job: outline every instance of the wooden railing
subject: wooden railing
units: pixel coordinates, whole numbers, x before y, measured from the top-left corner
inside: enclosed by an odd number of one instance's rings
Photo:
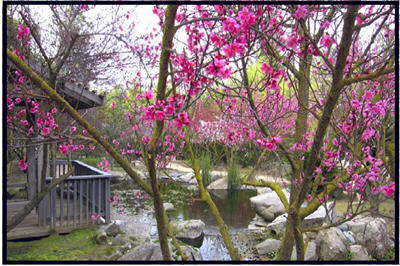
[[[74,174],[58,185],[43,199],[38,209],[38,222],[39,226],[45,226],[50,225],[51,228],[62,227],[75,227],[105,222],[110,223],[110,175],[98,169],[75,160],[72,164],[74,168]],[[56,161],[55,166],[55,174],[53,174],[52,162],[49,163],[51,177],[46,177],[46,184],[50,184],[53,180],[53,177],[58,178],[68,172],[68,166],[67,161]]]

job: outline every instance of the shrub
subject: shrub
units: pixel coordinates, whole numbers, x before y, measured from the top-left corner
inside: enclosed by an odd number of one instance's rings
[[[239,167],[237,163],[233,158],[228,166],[228,171],[227,175],[228,179],[228,189],[232,189],[240,185],[241,184],[240,175],[240,171]]]
[[[205,187],[209,185],[211,182],[211,166],[212,168],[211,159],[209,155],[210,154],[203,154],[200,158],[199,163],[202,174],[202,178],[203,184]]]
[[[80,160],[81,161],[84,163],[94,167],[98,168],[97,164],[101,161],[101,158],[92,157],[88,157]]]

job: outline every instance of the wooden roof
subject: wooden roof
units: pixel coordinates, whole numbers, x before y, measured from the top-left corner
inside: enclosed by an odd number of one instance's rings
[[[105,104],[105,94],[99,95],[92,91],[90,91],[88,87],[83,86],[82,82],[58,81],[55,90],[61,95],[76,109],[85,109],[100,106]],[[7,60],[7,68],[10,68],[10,71],[7,71],[7,75],[14,72],[17,68],[15,66],[11,61]],[[36,73],[40,73],[39,68],[37,70],[35,66],[31,66],[33,71]]]

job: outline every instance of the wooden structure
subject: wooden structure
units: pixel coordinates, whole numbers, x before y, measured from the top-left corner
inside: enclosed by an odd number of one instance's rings
[[[89,225],[95,223],[110,221],[109,197],[110,191],[110,175],[95,168],[78,161],[72,161],[75,171],[72,176],[57,186],[43,199],[38,208],[34,210],[15,228],[7,234],[7,240],[48,235],[50,231],[67,232],[74,228]],[[67,172],[67,161],[56,161],[53,167],[51,159],[47,156],[47,165],[44,164],[44,146],[56,152],[58,142],[53,140],[48,145],[27,143],[20,145],[26,147],[27,177],[27,183],[17,183],[7,184],[15,187],[26,187],[28,201],[12,202],[7,202],[6,209],[8,219],[39,193],[44,186],[40,183],[43,170],[46,174],[45,186]],[[68,101],[75,109],[79,110],[101,106],[105,103],[105,95],[98,95],[89,89],[80,82],[73,80],[58,79],[55,86],[56,91]],[[7,59],[7,85],[11,85],[16,67]],[[31,61],[30,65],[35,73],[43,73],[43,68]],[[45,139],[38,135],[35,139],[39,143]],[[99,217],[96,221],[91,219],[92,215]],[[26,102],[22,101],[20,105],[24,108]],[[33,86],[28,82],[27,86]],[[40,98],[34,100],[40,102]],[[33,88],[35,94],[37,89]]]
[[[51,191],[41,202],[37,211],[33,210],[17,227],[7,234],[7,240],[45,236],[49,235],[52,232],[64,233],[69,232],[75,228],[88,226],[104,222],[109,224],[110,220],[110,181],[111,175],[78,161],[74,160],[72,164],[74,168],[74,174],[51,190]],[[47,184],[51,183],[54,179],[58,178],[68,171],[67,161],[56,161],[56,172],[46,179]],[[22,202],[15,202],[7,204],[7,217],[8,219],[27,203],[27,200]]]

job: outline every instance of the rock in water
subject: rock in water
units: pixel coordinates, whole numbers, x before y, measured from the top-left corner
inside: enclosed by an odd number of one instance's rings
[[[171,222],[171,226],[173,231],[175,234],[176,238],[188,244],[192,245],[196,247],[200,247],[202,244],[204,237],[204,233],[203,231],[205,227],[205,223],[200,220],[188,220],[184,221],[177,221]]]
[[[347,260],[350,248],[346,238],[343,233],[340,229],[334,227],[329,229],[319,231],[316,239],[317,253],[320,260],[328,261],[337,260]]]
[[[367,216],[359,219],[356,218],[352,221],[346,223],[348,226],[350,231],[354,233],[355,240],[367,248],[367,251],[374,257],[381,260],[384,256],[388,248],[390,242],[387,236],[386,227],[386,223],[384,219],[380,218],[371,217]]]
[[[216,180],[209,185],[207,186],[207,190],[224,190],[228,189],[228,181],[227,177],[223,177]]]
[[[263,194],[250,198],[251,206],[257,214],[263,218],[268,222],[272,222],[275,218],[282,214],[283,214],[287,211],[286,210],[283,204],[276,193],[277,192],[272,192],[264,194]],[[288,199],[289,197],[288,193],[285,193],[287,197]]]

